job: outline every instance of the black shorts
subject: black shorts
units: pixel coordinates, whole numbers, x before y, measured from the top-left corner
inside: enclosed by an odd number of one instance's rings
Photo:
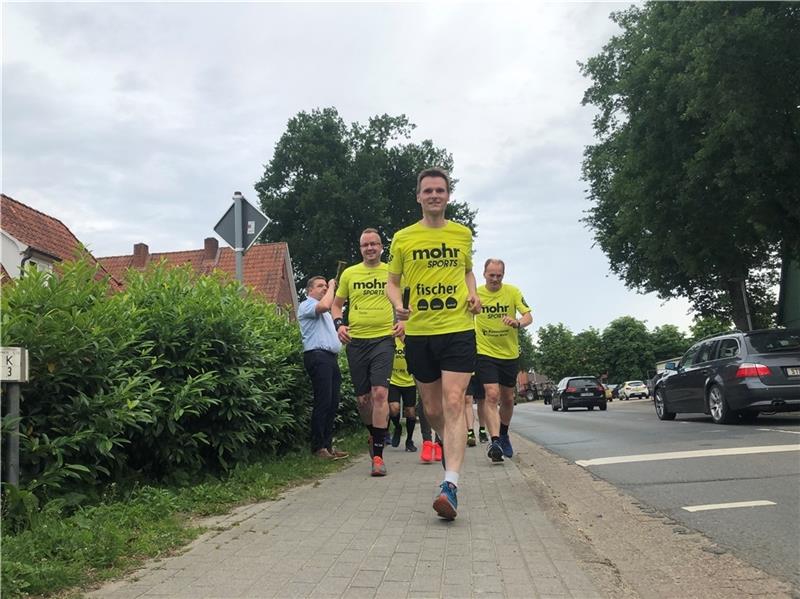
[[[437,335],[406,335],[405,339],[406,359],[409,371],[419,383],[432,383],[441,378],[442,371],[470,373],[475,370],[476,343],[474,329],[460,332]]]
[[[485,391],[483,385],[477,375],[474,373],[470,380],[467,390],[466,394],[472,396],[474,400],[479,401],[485,399]]]
[[[518,371],[518,359],[500,359],[494,358],[484,355],[478,355],[476,362],[476,374],[483,384],[499,384],[502,386],[515,388]]]
[[[392,384],[389,387],[388,399],[389,403],[400,403],[401,399],[403,408],[412,408],[416,406],[417,396],[416,386],[403,387]]]
[[[346,345],[346,353],[352,382],[356,396],[361,396],[369,393],[372,387],[382,386],[388,388],[394,359],[395,343],[392,336],[365,339],[353,339]]]

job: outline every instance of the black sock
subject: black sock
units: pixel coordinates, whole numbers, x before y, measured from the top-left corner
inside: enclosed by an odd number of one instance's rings
[[[501,423],[500,426],[500,436],[504,436],[508,435],[509,425],[506,425]]]
[[[492,436],[491,439],[492,443],[500,441],[499,440],[499,436]]]
[[[416,417],[406,417],[407,437],[407,442],[411,441],[412,439],[416,424]]]
[[[396,415],[390,416],[390,420],[394,425],[396,430],[400,428],[400,415],[399,413]]]
[[[481,426],[479,428],[479,432],[485,434],[486,432],[486,431],[485,427]]]
[[[373,427],[373,439],[372,443],[373,451],[373,455],[378,457],[382,457],[383,450],[384,446],[384,440],[387,432],[387,428],[381,428]]]

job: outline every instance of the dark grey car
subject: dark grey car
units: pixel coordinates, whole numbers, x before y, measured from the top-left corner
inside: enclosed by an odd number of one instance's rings
[[[760,412],[777,412],[800,411],[800,329],[767,329],[749,332],[732,331],[705,338],[691,347],[677,364],[667,363],[667,373],[656,383],[654,403],[657,416],[662,420],[673,420],[677,413],[701,413],[710,414],[714,422],[720,424],[741,421],[754,421]]]
[[[552,399],[551,407],[553,411],[561,410],[565,412],[574,407],[585,407],[591,411],[595,406],[602,410],[607,410],[607,402],[605,396],[605,389],[597,378],[592,376],[575,376],[564,378],[559,382]]]

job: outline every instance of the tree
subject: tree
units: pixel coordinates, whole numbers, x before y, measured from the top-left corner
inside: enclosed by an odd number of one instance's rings
[[[650,372],[654,371],[655,360],[650,337],[644,322],[629,316],[623,316],[612,321],[603,331],[602,340],[608,368],[609,380],[619,382],[628,380],[649,378]]]
[[[601,53],[581,65],[582,73],[593,80],[582,101],[599,109],[593,126],[598,142],[585,150],[583,169],[592,206],[586,219],[613,269],[629,287],[656,293],[662,298],[688,297],[699,314],[731,318],[739,328],[747,329],[744,293],[750,306],[755,327],[768,326],[774,320],[775,298],[772,290],[781,253],[787,259],[800,257],[800,112],[797,107],[800,90],[800,4],[732,2],[694,3],[653,2],[611,15],[623,31],[611,39]]]
[[[355,123],[347,126],[334,107],[299,113],[290,120],[260,181],[255,184],[263,211],[270,220],[263,236],[264,241],[288,241],[299,289],[311,275],[334,276],[339,259],[351,264],[361,260],[357,241],[362,230],[370,226],[378,229],[387,244],[395,231],[420,219],[415,193],[417,174],[426,167],[439,166],[452,173],[453,158],[446,150],[435,147],[429,139],[416,144],[408,141],[415,126],[403,115],[394,117],[386,115],[372,117],[366,125]],[[470,227],[475,233],[474,212],[464,203],[450,201],[447,217]]]
[[[714,317],[696,317],[693,323],[690,327],[691,337],[691,342],[693,343],[706,337],[730,330],[734,328],[729,320],[725,319],[721,319]]]
[[[599,377],[606,373],[605,353],[600,332],[593,328],[590,328],[579,333],[574,336],[575,357],[576,361],[576,374],[587,375],[591,375]]]
[[[542,326],[537,332],[538,342],[535,354],[535,363],[538,371],[556,382],[565,376],[575,374],[575,345],[573,333],[561,323]]]
[[[681,356],[688,349],[690,342],[682,332],[675,325],[667,324],[660,327],[656,327],[651,333],[651,345],[653,352],[655,361],[659,361],[674,357]]]
[[[519,369],[526,372],[535,366],[535,350],[531,336],[531,334],[525,329],[519,329],[519,344],[520,352],[518,364]]]

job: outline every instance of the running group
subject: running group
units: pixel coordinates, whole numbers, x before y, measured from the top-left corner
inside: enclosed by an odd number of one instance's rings
[[[487,457],[494,463],[514,455],[508,432],[513,412],[519,353],[518,329],[532,324],[532,313],[518,288],[504,282],[505,263],[493,257],[484,263],[484,285],[477,286],[472,263],[472,234],[469,228],[444,218],[451,192],[449,175],[440,168],[429,168],[418,174],[416,194],[423,218],[393,235],[387,263],[382,261],[383,245],[379,230],[368,228],[361,233],[359,241],[362,262],[345,269],[338,280],[312,276],[307,285],[307,299],[297,311],[303,337],[305,364],[311,378],[315,398],[312,419],[312,451],[323,458],[336,458],[344,454],[332,446],[333,417],[339,402],[339,372],[335,357],[344,344],[360,416],[369,433],[372,477],[388,474],[382,454],[387,443],[397,447],[401,444],[401,404],[406,423],[405,451],[417,452],[412,436],[419,418],[423,441],[420,457],[423,462],[441,461],[445,476],[438,488],[432,507],[440,517],[451,521],[457,514],[459,477],[467,445],[476,446],[473,418],[473,399],[477,404],[480,423],[479,440],[488,444]],[[393,422],[394,434],[389,435],[389,422]]]

